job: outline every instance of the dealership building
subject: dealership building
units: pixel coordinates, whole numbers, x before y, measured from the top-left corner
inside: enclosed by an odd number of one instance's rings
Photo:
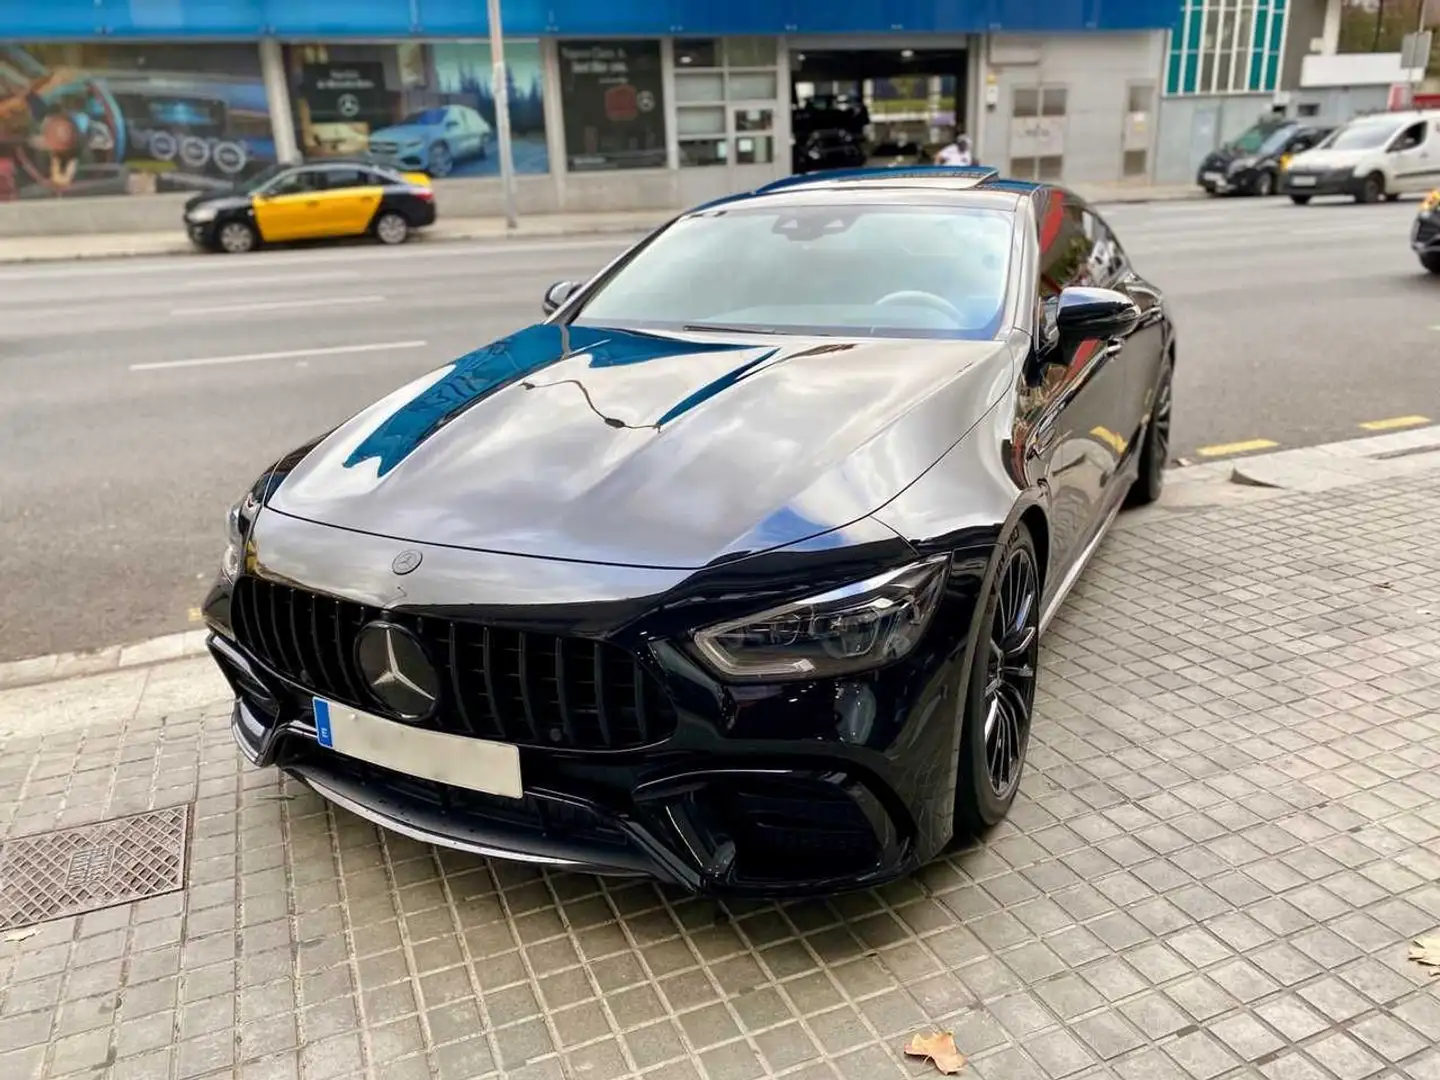
[[[874,138],[932,148],[958,130],[973,137],[978,159],[1019,176],[1089,183],[1185,179],[1203,142],[1273,109],[1295,46],[1292,18],[1325,36],[1327,0],[699,0],[507,0],[503,9],[506,77],[520,213],[676,208],[789,174],[797,119],[864,106]],[[0,234],[170,226],[183,196],[230,185],[281,161],[366,152],[439,177],[447,213],[496,214],[502,206],[494,131],[495,73],[484,0],[0,0]]]

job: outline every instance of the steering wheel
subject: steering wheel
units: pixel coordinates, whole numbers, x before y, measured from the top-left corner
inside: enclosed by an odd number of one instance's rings
[[[901,290],[889,294],[876,301],[876,307],[901,304],[924,307],[942,314],[951,319],[956,326],[964,326],[967,320],[962,312],[948,301],[938,295],[918,290]]]

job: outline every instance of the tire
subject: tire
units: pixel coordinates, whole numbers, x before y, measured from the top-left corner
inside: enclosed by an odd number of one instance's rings
[[[1422,266],[1432,274],[1440,275],[1440,252],[1428,252],[1420,255],[1420,261]]]
[[[1355,197],[1358,203],[1367,204],[1375,204],[1385,197],[1385,184],[1383,176],[1378,173],[1373,173],[1365,178],[1361,190]]]
[[[966,694],[958,760],[954,818],[955,837],[969,836],[1000,822],[1009,811],[1017,794],[1030,740],[1038,660],[1040,572],[1035,546],[1028,528],[1021,523],[1001,551],[979,624],[981,628]]]
[[[258,244],[258,234],[252,225],[244,221],[230,221],[221,226],[216,235],[216,247],[221,251],[228,254],[245,254],[254,250]]]
[[[1274,174],[1268,171],[1262,171],[1255,180],[1254,187],[1254,194],[1259,197],[1268,197],[1274,194],[1276,183]]]
[[[1163,492],[1165,466],[1169,451],[1173,409],[1173,361],[1167,356],[1158,380],[1150,421],[1146,426],[1139,464],[1139,473],[1127,495],[1127,506],[1135,507],[1153,504]]]
[[[1299,206],[1306,206],[1311,202],[1312,196],[1308,195],[1304,195],[1292,194],[1290,197],[1293,203]]]
[[[1389,203],[1394,203],[1400,201],[1401,195],[1397,193],[1387,193],[1384,200]]]
[[[410,232],[410,226],[408,220],[400,213],[392,210],[383,212],[376,220],[373,230],[376,238],[380,243],[389,246],[393,246],[405,243],[408,239]]]
[[[447,144],[438,142],[430,151],[428,173],[433,178],[442,178],[450,175],[453,170],[454,164],[453,156]]]

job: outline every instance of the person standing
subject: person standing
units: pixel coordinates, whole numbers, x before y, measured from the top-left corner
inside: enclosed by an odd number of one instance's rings
[[[967,167],[973,164],[973,155],[971,139],[966,135],[957,133],[948,144],[941,148],[935,159],[936,165]]]

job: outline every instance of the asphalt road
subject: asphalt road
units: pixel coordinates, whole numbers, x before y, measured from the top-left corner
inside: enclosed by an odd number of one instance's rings
[[[223,513],[260,470],[292,446],[332,426],[393,387],[537,317],[543,287],[560,278],[585,276],[626,245],[627,237],[413,246],[391,252],[368,246],[262,253],[242,258],[200,256],[0,267],[0,660],[137,640],[190,627],[223,545]],[[1225,454],[1230,444],[1298,446],[1365,434],[1362,424],[1426,413],[1440,419],[1440,280],[1424,276],[1405,244],[1415,205],[1361,207],[1248,200],[1115,207],[1106,213],[1138,267],[1169,292],[1182,333],[1177,390],[1176,455]]]

